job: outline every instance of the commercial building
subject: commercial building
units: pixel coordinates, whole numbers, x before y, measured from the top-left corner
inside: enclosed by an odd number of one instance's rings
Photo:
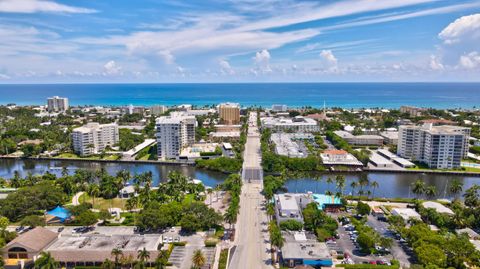
[[[397,150],[397,154],[402,157],[407,158],[413,161],[419,161],[427,164],[430,168],[445,169],[457,168],[461,166],[461,160],[467,156],[468,152],[468,144],[470,133],[470,128],[444,125],[442,126],[434,126],[430,124],[419,126],[400,126],[399,131],[399,140]]]
[[[292,193],[286,193],[284,194],[278,194],[274,195],[275,205],[275,213],[278,224],[284,221],[292,219],[303,223],[303,219],[302,212],[303,208],[308,204],[314,201],[311,196],[306,194]]]
[[[297,268],[302,265],[311,266],[316,268],[321,267],[329,267],[333,265],[331,254],[326,244],[318,241],[314,234],[303,232],[281,232],[285,241],[281,249],[282,253],[282,261],[284,265],[290,268]]]
[[[344,131],[335,131],[334,133],[338,136],[345,140],[348,143],[352,145],[364,146],[369,145],[375,146],[379,146],[383,145],[384,138],[378,135],[354,135],[348,132]]]
[[[166,106],[162,105],[156,105],[151,107],[150,106],[150,111],[151,115],[159,116],[165,113],[168,109]]]
[[[322,161],[324,165],[332,165],[353,166],[363,166],[363,164],[359,161],[351,154],[346,151],[342,150],[324,150],[321,154]]]
[[[312,119],[301,116],[299,116],[292,118],[286,118],[282,117],[278,118],[270,117],[262,118],[261,121],[263,127],[271,129],[276,132],[317,132],[320,130],[318,125],[316,121]]]
[[[218,112],[222,123],[227,125],[238,124],[240,123],[240,105],[237,103],[223,103],[218,105]]]
[[[111,253],[112,249],[117,249],[121,250],[124,257],[132,256],[133,260],[137,257],[138,251],[144,249],[148,251],[150,256],[146,261],[147,268],[151,266],[158,255],[160,245],[162,240],[160,235],[116,234],[111,235],[99,234],[83,234],[74,236],[66,235],[62,235],[42,227],[37,227],[32,230],[25,233],[19,236],[13,240],[2,249],[4,260],[9,268],[19,268],[28,267],[33,264],[36,259],[39,258],[42,251],[50,253],[53,258],[57,261],[62,268],[75,268],[81,266],[99,267],[107,259],[112,259]]]
[[[47,110],[50,112],[63,112],[69,109],[69,103],[68,98],[56,96],[54,96],[47,99]]]
[[[274,112],[286,112],[288,109],[287,105],[275,104],[273,104],[271,110]]]
[[[72,133],[72,140],[73,144],[74,152],[82,156],[86,156],[102,152],[105,148],[109,146],[113,146],[119,142],[119,132],[117,124],[109,124],[89,123],[79,128],[75,128]]]
[[[158,153],[158,160],[174,159],[178,158],[182,149],[183,148],[194,143],[195,137],[196,120],[194,116],[189,116],[183,113],[171,113],[171,116],[163,116],[156,119],[156,133]]]

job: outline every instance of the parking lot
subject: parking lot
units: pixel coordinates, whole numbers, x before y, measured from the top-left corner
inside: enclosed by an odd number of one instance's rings
[[[352,225],[341,225],[341,222],[338,229],[338,238],[334,241],[326,242],[330,250],[335,250],[339,255],[343,254],[345,258],[344,262],[352,264],[369,263],[384,264],[388,264],[390,260],[394,259],[399,260],[400,264],[405,267],[409,267],[411,262],[411,258],[413,254],[406,244],[401,244],[398,240],[394,239],[391,249],[382,250],[380,247],[378,250],[386,252],[382,255],[377,254],[375,255],[366,255],[362,253],[356,241],[357,233]],[[367,224],[375,230],[382,236],[386,237],[395,238],[393,233],[388,228],[388,223],[377,220],[375,217],[370,215],[367,220]],[[338,215],[333,217],[339,217]]]

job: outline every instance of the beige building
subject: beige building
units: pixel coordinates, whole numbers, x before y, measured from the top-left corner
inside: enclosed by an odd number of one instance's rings
[[[58,234],[42,227],[37,227],[32,230],[20,235],[16,238],[10,242],[2,249],[2,253],[5,264],[6,267],[17,268],[23,268],[27,265],[33,263],[38,257],[41,251],[50,245],[58,238]]]
[[[223,103],[218,106],[218,112],[222,123],[230,125],[235,124],[239,124],[240,122],[240,105],[237,103]]]

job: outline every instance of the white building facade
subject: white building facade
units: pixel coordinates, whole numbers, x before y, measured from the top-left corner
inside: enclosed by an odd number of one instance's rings
[[[441,169],[446,169],[457,168],[461,166],[461,160],[467,156],[468,152],[468,143],[470,135],[470,128],[453,126],[434,126],[429,124],[421,126],[400,126],[399,131],[399,139],[398,143],[397,154],[402,157],[407,158],[413,161],[419,161],[427,164],[430,168]]]
[[[81,156],[87,156],[100,153],[108,146],[113,146],[119,142],[119,132],[117,124],[110,124],[88,123],[88,124],[78,128],[74,129],[72,133],[72,140],[73,144],[74,152]]]
[[[69,103],[68,98],[61,97],[57,96],[54,96],[47,99],[47,110],[50,112],[65,112],[69,107]]]
[[[158,159],[160,160],[175,159],[179,157],[182,148],[195,142],[195,136],[196,120],[194,116],[189,116],[182,113],[171,113],[171,116],[163,116],[156,119],[156,133],[158,153]]]

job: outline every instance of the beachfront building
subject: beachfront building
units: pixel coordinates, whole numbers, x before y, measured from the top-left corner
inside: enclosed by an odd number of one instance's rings
[[[223,103],[218,105],[218,112],[222,123],[229,125],[233,125],[241,123],[240,122],[240,105],[237,103]]]
[[[194,116],[190,116],[180,112],[173,113],[169,116],[163,116],[156,119],[156,133],[158,153],[158,159],[160,160],[175,159],[179,157],[181,150],[185,147],[194,143],[195,141],[195,136],[196,120]]]
[[[162,105],[155,105],[150,107],[150,114],[155,116],[159,116],[165,113],[168,109],[166,106]]]
[[[345,140],[348,144],[352,145],[361,146],[382,146],[384,141],[384,138],[378,135],[354,135],[346,131],[335,131],[334,133],[338,136]]]
[[[316,121],[312,119],[301,116],[297,116],[293,118],[278,117],[280,118],[274,117],[270,117],[262,118],[261,121],[263,127],[271,129],[276,132],[300,132],[304,133],[313,132],[317,132],[320,130],[318,125]]]
[[[445,125],[441,126],[434,126],[431,124],[426,124],[421,126],[400,126],[399,131],[399,139],[397,153],[400,156],[415,161],[423,162],[431,168],[440,169],[446,169],[457,168],[461,166],[461,160],[467,156],[468,152],[468,144],[471,128]]]
[[[69,107],[69,103],[68,98],[56,96],[54,96],[47,99],[47,110],[50,112],[65,112]]]
[[[271,110],[274,112],[286,112],[288,109],[287,105],[277,104],[273,104]]]
[[[87,156],[100,153],[108,146],[113,146],[119,142],[119,134],[118,125],[114,123],[110,124],[101,124],[92,122],[78,128],[75,128],[72,133],[72,139],[74,151],[77,154],[81,156]]]
[[[422,116],[423,113],[426,112],[426,109],[424,108],[415,107],[411,106],[401,106],[400,108],[400,112],[403,113],[409,114],[409,116],[413,117],[417,117]]]

